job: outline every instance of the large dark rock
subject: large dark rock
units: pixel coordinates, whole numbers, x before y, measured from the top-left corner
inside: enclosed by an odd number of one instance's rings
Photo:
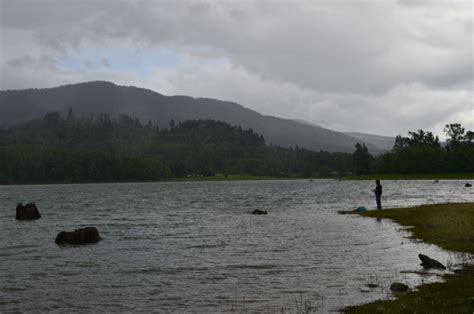
[[[266,210],[262,210],[256,209],[255,210],[251,212],[254,215],[267,215],[267,211]]]
[[[16,208],[16,219],[19,220],[30,220],[39,219],[41,216],[38,209],[34,203],[29,203],[25,205],[22,205],[22,203],[19,203]]]
[[[433,268],[446,269],[446,267],[438,261],[427,256],[422,254],[417,255],[422,262],[420,265],[426,268]]]
[[[391,284],[390,289],[391,291],[396,292],[403,292],[408,290],[410,288],[407,285],[399,282],[395,282]]]
[[[55,243],[59,245],[69,244],[70,245],[79,245],[93,243],[100,241],[100,237],[97,228],[93,227],[88,227],[84,228],[81,228],[71,232],[65,231],[60,232],[55,239]]]
[[[465,187],[472,187],[472,184],[468,183],[467,184],[466,182]]]

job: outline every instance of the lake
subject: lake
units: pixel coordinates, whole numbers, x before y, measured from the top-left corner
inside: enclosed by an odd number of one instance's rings
[[[439,280],[439,276],[409,273],[420,269],[417,253],[424,253],[446,264],[455,264],[461,257],[433,246],[407,239],[409,232],[392,222],[354,216],[337,214],[337,210],[349,210],[359,206],[375,209],[375,201],[372,190],[375,186],[373,181],[299,180],[272,181],[186,182],[1,186],[0,187],[0,311],[52,311],[169,312],[269,312],[281,310],[293,311],[307,301],[315,311],[330,312],[345,306],[390,297],[389,286],[395,280],[413,285]],[[437,183],[430,181],[382,181],[384,192],[382,201],[384,207],[400,207],[431,203],[474,201],[472,189],[463,188],[465,181],[448,180]],[[83,226],[97,226],[103,240],[99,243],[80,247],[58,246],[53,242],[58,232]],[[18,202],[36,202],[43,217],[37,221],[23,222],[15,221],[15,207]],[[255,216],[248,213],[255,209],[267,210],[269,215]],[[372,289],[366,287],[366,283],[376,283],[380,286]]]

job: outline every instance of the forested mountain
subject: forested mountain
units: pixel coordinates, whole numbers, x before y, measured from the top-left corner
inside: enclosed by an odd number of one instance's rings
[[[343,133],[357,140],[357,142],[362,143],[371,148],[371,153],[378,154],[382,152],[386,152],[391,151],[395,142],[395,137],[385,136],[356,132],[343,132]],[[301,119],[293,119],[293,121],[303,124],[311,126],[321,128],[317,125],[306,121]]]
[[[0,126],[12,125],[19,122],[42,117],[49,112],[60,112],[66,114],[70,107],[77,117],[83,117],[96,116],[103,112],[107,113],[116,118],[120,114],[126,114],[137,118],[143,123],[150,121],[161,128],[168,128],[171,120],[176,123],[187,120],[208,119],[223,121],[235,126],[240,126],[246,129],[251,128],[257,133],[263,135],[268,143],[285,147],[302,147],[316,151],[322,150],[333,152],[352,152],[356,143],[360,141],[348,135],[313,125],[301,123],[297,121],[262,115],[235,103],[205,98],[194,98],[183,96],[165,96],[150,90],[134,87],[118,86],[109,82],[97,81],[44,89],[33,89],[0,91]],[[376,153],[381,152],[369,142],[365,142],[371,152]]]
[[[138,119],[122,114],[113,119],[109,114],[78,118],[71,109],[67,115],[54,112],[46,114],[43,119],[35,119],[0,130],[0,183],[65,182],[83,182],[141,180],[157,180],[169,177],[224,175],[230,174],[286,177],[291,176],[326,176],[336,173],[345,174],[351,171],[351,155],[346,153],[315,152],[299,148],[289,149],[266,145],[263,136],[256,134],[252,129],[247,130],[214,120],[196,120],[180,122],[169,128],[162,129],[150,122],[144,125]]]

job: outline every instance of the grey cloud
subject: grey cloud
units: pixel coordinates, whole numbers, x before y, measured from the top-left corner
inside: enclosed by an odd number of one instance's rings
[[[442,17],[447,6],[433,5],[428,1],[423,1],[413,8],[391,1],[373,2],[343,2],[310,4],[302,2],[230,2],[114,1],[89,1],[79,2],[50,0],[42,2],[22,1],[17,6],[12,2],[6,2],[7,19],[2,22],[3,27],[15,27],[30,28],[40,42],[64,53],[69,49],[77,49],[86,43],[99,44],[115,38],[155,45],[166,45],[178,50],[199,54],[204,49],[215,57],[225,56],[232,62],[266,78],[292,82],[302,87],[323,91],[378,93],[386,91],[397,83],[422,79],[426,84],[448,84],[471,78],[465,64],[473,61],[467,56],[472,50],[469,34],[460,35],[456,33],[471,17],[462,14],[456,19]],[[467,43],[451,50],[450,36],[454,36],[457,43]],[[445,29],[451,30],[444,36],[436,36]],[[234,19],[236,11],[246,20]],[[420,4],[428,14],[419,11]],[[431,60],[428,66],[424,66],[424,60]],[[461,11],[464,6],[454,6]]]
[[[11,59],[7,61],[7,64],[12,67],[20,67],[32,65],[33,63],[34,62],[32,57],[28,55],[24,55],[26,56],[23,56]]]
[[[305,118],[328,127],[393,135],[416,126],[439,128],[447,118],[457,118],[473,127],[472,106],[473,55],[472,6],[471,2],[390,0],[382,1],[177,1],[61,1],[57,0],[29,1],[4,1],[0,2],[1,59],[0,88],[50,86],[90,79],[109,79],[121,84],[145,86],[160,92],[212,97],[233,100],[264,113],[293,118]],[[132,72],[115,71],[107,66],[108,59],[101,60],[104,69],[91,68],[79,71],[68,71],[57,67],[58,61],[90,47],[109,47],[112,54],[114,49],[130,49],[165,48],[195,59],[222,58],[229,62],[223,65],[182,65],[174,69],[153,69],[154,76],[145,79]]]
[[[21,68],[28,69],[38,70],[39,69],[46,69],[50,70],[56,68],[56,61],[50,56],[46,55],[42,55],[33,57],[28,54],[11,59],[6,62],[7,66],[11,67],[15,69]]]
[[[107,58],[103,57],[102,57],[100,61],[103,66],[109,68],[111,67],[109,62]]]
[[[419,83],[402,84],[395,86],[386,93],[379,95],[344,94],[338,93],[324,93],[302,88],[294,84],[267,80],[252,74],[241,67],[234,67],[225,64],[194,67],[193,65],[180,67],[175,71],[160,69],[154,75],[157,79],[148,83],[149,87],[153,87],[167,94],[185,94],[197,97],[206,96],[235,101],[262,113],[290,118],[304,119],[333,129],[347,131],[354,130],[376,134],[391,135],[405,134],[409,130],[416,130],[420,128],[431,130],[442,136],[442,126],[451,121],[458,121],[471,128],[474,121],[472,114],[472,93],[465,85],[454,88],[435,88]]]

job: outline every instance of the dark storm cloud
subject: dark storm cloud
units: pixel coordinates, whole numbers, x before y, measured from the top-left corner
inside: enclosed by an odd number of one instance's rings
[[[438,129],[445,121],[447,107],[465,123],[472,123],[472,91],[471,87],[473,59],[472,3],[468,1],[312,1],[140,1],[20,1],[0,1],[1,13],[2,54],[0,83],[2,88],[26,87],[40,84],[48,86],[75,79],[108,78],[128,85],[133,83],[164,92],[216,97],[234,100],[265,113],[298,118],[306,118],[326,126],[338,128],[345,126],[357,130],[393,134],[419,124]],[[105,69],[78,70],[62,69],[60,61],[80,54],[85,49],[110,49],[104,60],[110,60],[117,50],[135,50],[141,52],[156,49],[166,49],[183,56],[184,61],[173,69],[150,68],[151,76],[145,78],[129,70],[115,71],[102,61]],[[345,120],[352,114],[360,112],[362,125]],[[393,121],[377,122],[387,111],[393,113]],[[423,120],[422,113],[427,105],[435,116]],[[38,79],[28,70],[29,66],[37,71]],[[222,60],[226,62],[209,63],[205,60]],[[437,100],[447,98],[449,103],[442,104]]]

